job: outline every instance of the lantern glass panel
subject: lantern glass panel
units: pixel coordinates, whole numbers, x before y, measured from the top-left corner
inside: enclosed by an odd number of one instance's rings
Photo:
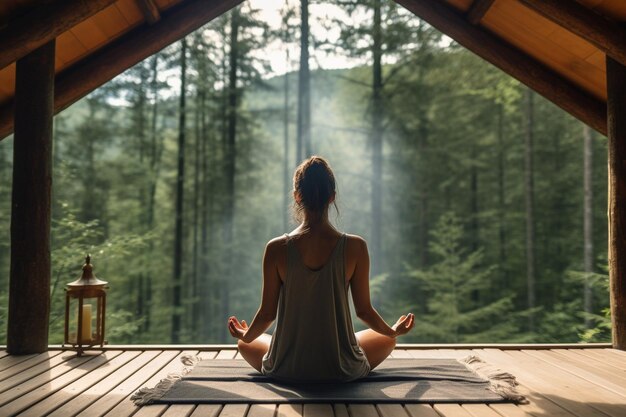
[[[97,343],[100,339],[99,328],[100,320],[98,312],[101,310],[101,297],[84,297],[82,300],[82,315],[80,323],[83,325],[79,327],[80,296],[76,295],[70,295],[69,326],[69,343],[87,345]],[[80,338],[77,337],[80,330]]]

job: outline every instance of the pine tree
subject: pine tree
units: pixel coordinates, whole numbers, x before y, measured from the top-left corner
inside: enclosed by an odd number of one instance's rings
[[[476,301],[472,294],[488,287],[490,283],[490,275],[495,271],[493,267],[483,265],[483,254],[481,249],[471,252],[463,247],[463,225],[455,214],[449,212],[441,215],[432,233],[429,249],[435,263],[426,270],[413,270],[407,274],[415,280],[415,284],[421,286],[428,292],[427,305],[427,312],[416,320],[414,338],[435,343],[455,343],[477,341],[511,341],[510,337],[517,332],[516,318],[513,313],[513,302],[510,296],[503,297],[488,304],[482,304]],[[412,311],[420,307],[409,304]]]

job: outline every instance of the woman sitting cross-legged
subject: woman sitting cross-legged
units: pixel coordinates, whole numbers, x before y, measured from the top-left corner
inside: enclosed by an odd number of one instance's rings
[[[361,237],[338,232],[328,220],[328,211],[336,196],[334,175],[328,163],[321,157],[313,156],[302,163],[296,170],[294,176],[294,206],[296,218],[301,224],[290,233],[273,239],[266,245],[263,261],[263,284],[261,305],[249,326],[232,315],[228,320],[228,327],[232,336],[238,338],[238,347],[244,359],[261,373],[283,381],[296,382],[351,381],[365,376],[391,353],[396,344],[395,338],[410,331],[414,323],[414,314],[402,315],[391,328],[371,305],[369,290],[369,257],[366,242]],[[354,334],[348,298],[350,288],[356,314],[370,328]],[[264,333],[276,319],[276,326],[273,336]]]

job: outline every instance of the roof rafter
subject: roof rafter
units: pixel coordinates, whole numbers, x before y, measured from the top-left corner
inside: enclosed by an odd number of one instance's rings
[[[582,89],[530,55],[499,38],[487,30],[475,25],[470,24],[463,15],[450,6],[439,1],[425,0],[395,0],[440,31],[446,34],[463,46],[496,66],[601,133],[606,135],[607,129],[606,103],[590,93]]]
[[[145,20],[150,24],[153,24],[160,20],[160,14],[158,6],[155,4],[154,0],[134,0],[144,16]]]
[[[59,0],[34,7],[30,13],[8,20],[8,24],[0,30],[0,68],[3,68],[50,41],[80,22],[95,14],[117,0]]]
[[[474,0],[466,14],[467,16],[467,20],[471,23],[475,25],[479,23],[483,18],[493,4],[495,0]]]
[[[583,38],[622,64],[626,66],[626,29],[618,23],[607,18],[575,1],[549,0],[521,0],[521,3],[561,26]]]
[[[55,114],[64,109],[122,72],[185,36],[243,1],[244,0],[188,0],[173,7],[162,14],[160,21],[152,25],[145,24],[131,31],[63,71],[56,75],[54,107]],[[9,135],[13,129],[13,99],[0,107],[0,139]]]

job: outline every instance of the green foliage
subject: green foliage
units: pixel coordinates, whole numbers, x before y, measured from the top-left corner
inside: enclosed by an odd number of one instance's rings
[[[415,287],[426,293],[427,302],[425,311],[417,317],[413,340],[443,343],[474,342],[488,340],[496,342],[510,340],[520,330],[514,320],[519,316],[513,312],[514,306],[510,295],[485,304],[478,295],[489,288],[490,276],[496,268],[483,265],[483,254],[481,250],[470,252],[462,246],[463,234],[463,226],[459,218],[451,211],[441,215],[432,233],[432,239],[429,247],[434,263],[426,270],[417,269],[406,272],[415,282]],[[420,310],[420,305],[410,305],[412,310]]]
[[[372,294],[388,323],[411,310],[416,314],[416,329],[402,339],[408,342],[547,342],[608,341],[610,336],[606,274],[606,141],[598,136],[594,143],[593,192],[595,274],[582,274],[583,234],[582,125],[546,100],[536,97],[534,125],[535,228],[537,308],[527,309],[524,184],[524,88],[519,83],[453,43],[448,45],[440,33],[388,0],[383,2],[383,80],[382,274],[371,278]],[[96,274],[109,282],[107,339],[112,343],[167,343],[170,331],[177,152],[180,52],[175,44],[134,67],[55,117],[50,342],[60,343],[65,284],[78,276],[84,255],[92,252]],[[297,72],[277,76],[269,71],[267,57],[275,39],[279,47],[296,39],[294,10],[284,10],[285,26],[276,34],[245,5],[238,49],[240,59],[236,139],[234,237],[229,245],[224,238],[226,187],[225,169],[228,105],[229,14],[222,16],[189,36],[185,197],[183,219],[183,343],[231,342],[225,335],[225,318],[233,313],[249,321],[260,303],[262,253],[266,242],[287,231],[283,225],[285,187],[282,164],[295,167],[296,92]],[[312,149],[329,160],[337,178],[340,216],[331,215],[338,229],[371,239],[371,81],[372,1],[331,1],[346,6],[343,22],[329,20],[322,23],[342,30],[338,43],[319,41],[315,47],[357,58],[354,68],[311,71]],[[0,342],[6,338],[10,218],[11,138],[0,142]],[[593,312],[583,314],[583,287],[586,279],[593,287]],[[283,148],[285,111],[288,116],[289,151]],[[537,322],[536,333],[528,333],[525,323],[531,313]],[[291,86],[289,102],[284,108],[285,80]]]

